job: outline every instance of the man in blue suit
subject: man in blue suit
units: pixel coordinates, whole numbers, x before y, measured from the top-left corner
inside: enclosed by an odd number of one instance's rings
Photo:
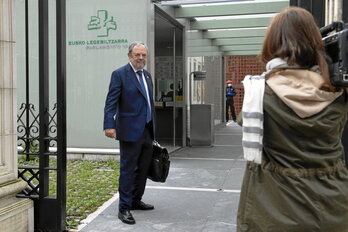
[[[146,64],[148,50],[145,44],[138,42],[130,44],[128,55],[130,62],[126,65],[119,68],[112,73],[104,110],[104,132],[107,137],[119,140],[120,148],[120,166],[119,189],[119,209],[118,218],[123,222],[129,224],[136,224],[130,210],[152,210],[155,206],[141,202],[144,192],[153,150],[154,128],[154,114],[153,85],[150,73],[143,68]]]

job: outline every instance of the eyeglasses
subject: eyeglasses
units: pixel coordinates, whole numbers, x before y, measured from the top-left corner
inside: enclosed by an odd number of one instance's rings
[[[142,56],[142,57],[146,58],[147,56],[147,54],[144,54],[137,53],[133,54],[134,57],[139,58]]]

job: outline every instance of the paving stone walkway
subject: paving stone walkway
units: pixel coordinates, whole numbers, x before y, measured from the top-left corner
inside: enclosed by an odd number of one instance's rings
[[[149,180],[147,186],[143,199],[144,202],[155,205],[155,210],[149,211],[131,211],[136,221],[136,225],[128,225],[123,223],[117,218],[118,206],[118,197],[117,195],[107,203],[97,212],[86,220],[87,224],[80,228],[80,232],[112,232],[121,231],[144,232],[232,232],[236,231],[236,216],[242,179],[246,162],[242,158],[242,151],[241,138],[242,134],[241,127],[232,122],[215,130],[215,142],[213,147],[186,147],[170,154],[171,160],[171,169],[166,183],[156,183]]]

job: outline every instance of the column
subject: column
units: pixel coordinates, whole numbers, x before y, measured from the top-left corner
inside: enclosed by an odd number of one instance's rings
[[[17,178],[17,146],[16,121],[17,117],[16,88],[16,68],[15,49],[16,45],[14,35],[14,4],[15,0],[0,0],[0,225],[1,231],[12,231],[25,232],[34,230],[33,221],[33,202],[29,199],[23,199],[16,198],[16,194],[24,189],[27,183]]]

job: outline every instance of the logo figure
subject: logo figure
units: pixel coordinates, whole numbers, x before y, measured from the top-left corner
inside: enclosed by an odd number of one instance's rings
[[[109,19],[109,16],[107,10],[98,10],[97,12],[97,16],[91,16],[91,19],[88,25],[88,30],[99,30],[102,32],[97,36],[100,37],[108,37],[109,35],[109,30],[116,30],[117,28],[116,22],[114,20],[112,15]]]

